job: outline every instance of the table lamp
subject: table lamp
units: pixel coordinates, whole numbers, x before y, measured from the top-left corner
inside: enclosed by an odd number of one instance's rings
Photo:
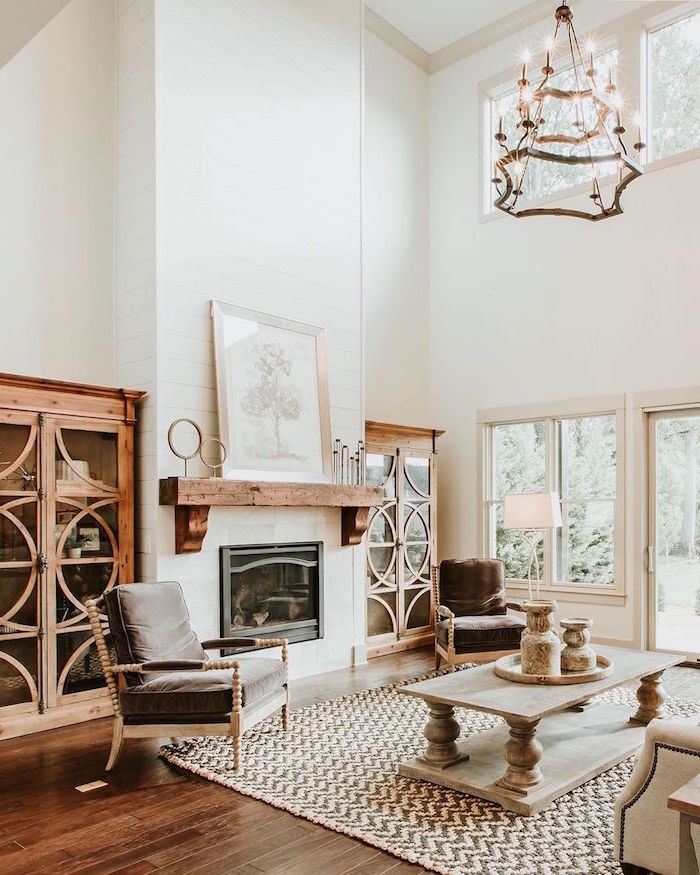
[[[530,601],[533,597],[531,582],[531,570],[534,561],[536,572],[536,598],[539,599],[540,581],[540,567],[537,552],[537,546],[541,531],[561,527],[562,521],[559,498],[555,492],[544,492],[542,493],[515,494],[505,495],[504,521],[504,529],[516,529],[521,531],[524,539],[529,545],[531,549],[531,554],[528,565],[528,582]],[[533,531],[538,533],[535,537],[529,537],[527,533]]]

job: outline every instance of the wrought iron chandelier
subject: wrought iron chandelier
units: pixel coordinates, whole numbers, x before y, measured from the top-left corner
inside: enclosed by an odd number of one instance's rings
[[[495,160],[493,182],[496,192],[495,207],[517,218],[539,215],[572,216],[596,222],[622,213],[621,196],[627,185],[643,173],[638,159],[644,148],[637,119],[637,141],[633,147],[635,158],[630,156],[623,140],[622,100],[614,80],[612,64],[606,77],[603,69],[596,69],[593,45],[586,46],[586,63],[573,24],[573,13],[564,1],[556,10],[554,36],[548,43],[540,85],[533,87],[528,78],[528,58],[524,59],[518,84],[517,124],[515,130],[518,141],[514,148],[509,147],[502,114],[494,137],[504,153]],[[586,168],[590,169],[590,207],[585,203],[578,208],[528,207],[524,190],[536,174],[532,169],[539,166],[540,177],[553,164],[572,172]],[[601,189],[601,179],[612,172],[617,181],[606,206]],[[564,51],[557,56],[557,39],[563,37]],[[561,72],[555,75],[554,58],[562,61]]]

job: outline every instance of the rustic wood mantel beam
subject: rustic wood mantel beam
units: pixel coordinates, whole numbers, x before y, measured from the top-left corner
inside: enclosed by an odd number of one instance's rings
[[[160,480],[160,505],[175,506],[175,525],[176,553],[191,553],[201,551],[202,543],[207,531],[209,508],[213,506],[318,507],[338,507],[342,509],[341,543],[346,546],[359,544],[368,527],[370,507],[382,504],[382,487],[357,486],[328,483],[297,483],[254,481],[237,481],[214,478],[206,479],[169,477]]]

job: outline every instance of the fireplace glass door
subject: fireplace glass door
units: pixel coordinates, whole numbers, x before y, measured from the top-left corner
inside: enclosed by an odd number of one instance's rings
[[[321,570],[322,542],[236,547],[221,547],[221,633],[223,637],[286,637],[290,642],[322,638]]]

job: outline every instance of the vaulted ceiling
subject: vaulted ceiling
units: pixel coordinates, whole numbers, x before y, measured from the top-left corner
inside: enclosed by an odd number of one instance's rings
[[[69,0],[0,0],[0,68],[4,65],[52,19],[56,14],[68,4]]]
[[[425,51],[431,54],[460,39],[478,31],[518,10],[535,5],[531,0],[365,0],[366,6],[383,18]]]

